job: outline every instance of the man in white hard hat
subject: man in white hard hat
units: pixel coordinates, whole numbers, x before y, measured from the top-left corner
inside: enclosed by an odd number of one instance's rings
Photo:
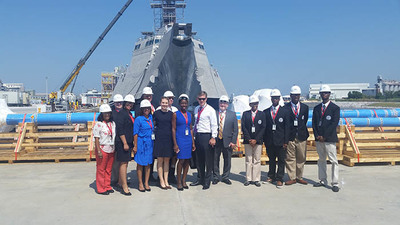
[[[172,105],[174,101],[174,97],[175,97],[172,91],[166,91],[165,93],[164,91],[163,97],[167,97],[168,99],[168,109],[174,113],[178,111],[178,109],[174,106]],[[161,106],[160,106],[155,110],[160,110],[161,108]]]
[[[115,155],[112,168],[111,181],[111,186],[116,187],[118,183],[119,179],[119,175],[120,163],[117,159],[117,153],[115,150]],[[122,95],[118,94],[115,94],[113,98],[114,109],[112,112],[113,119],[118,118],[118,115],[123,108],[124,99]]]
[[[291,101],[285,105],[285,107],[288,113],[289,125],[290,128],[289,133],[289,140],[287,148],[286,161],[286,168],[289,180],[285,182],[285,185],[291,185],[297,183],[306,185],[307,181],[303,180],[303,175],[304,165],[306,161],[306,144],[309,133],[307,128],[307,124],[309,113],[309,107],[305,104],[300,102],[301,91],[300,87],[295,85],[291,89],[290,95]]]
[[[338,182],[339,178],[339,172],[337,156],[336,144],[338,140],[336,129],[338,125],[340,117],[340,108],[335,104],[329,100],[331,92],[330,86],[326,85],[322,85],[319,92],[322,100],[322,103],[314,107],[313,112],[312,124],[313,128],[313,132],[315,137],[316,143],[316,148],[319,156],[318,165],[318,171],[319,183],[314,184],[314,187],[326,187],[327,185],[326,159],[328,155],[328,158],[332,165],[332,192],[339,192]]]
[[[209,189],[212,178],[212,173],[214,165],[214,147],[216,143],[216,139],[218,134],[218,125],[215,111],[213,107],[207,104],[207,94],[205,91],[201,91],[198,95],[197,98],[199,105],[195,108],[194,112],[195,118],[194,130],[196,151],[198,176],[198,180],[190,185],[194,186],[202,184],[203,186],[203,190]]]
[[[263,139],[266,124],[265,121],[265,114],[261,111],[258,110],[259,100],[257,96],[251,95],[249,100],[250,110],[243,112],[241,120],[241,127],[243,134],[244,138],[243,143],[245,147],[246,179],[244,185],[247,186],[250,184],[253,184],[260,188],[261,184],[260,182],[261,176],[261,158]]]
[[[218,122],[218,135],[216,141],[215,153],[214,158],[213,184],[217,184],[220,180],[221,181],[229,185],[232,183],[229,178],[231,167],[231,160],[233,149],[236,145],[238,133],[238,124],[235,112],[228,110],[227,109],[229,105],[229,99],[227,95],[222,95],[219,100],[219,109],[216,113],[217,118]],[[220,171],[220,161],[221,151],[224,159],[223,173],[221,178]]]
[[[283,184],[283,180],[285,165],[286,150],[289,139],[289,127],[288,114],[285,108],[279,105],[281,94],[278,89],[273,89],[271,92],[271,98],[272,106],[263,111],[266,116],[266,127],[264,135],[264,141],[269,159],[269,169],[267,182],[272,183],[276,181],[276,187],[281,188]],[[278,159],[278,168],[276,171],[276,159]]]

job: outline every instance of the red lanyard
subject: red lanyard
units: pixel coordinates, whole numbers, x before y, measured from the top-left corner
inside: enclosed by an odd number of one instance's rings
[[[188,118],[187,113],[186,111],[184,115],[181,111],[180,111],[183,116],[184,116],[186,123],[187,126],[188,124]]]
[[[151,119],[149,121],[145,120],[149,125],[151,127],[151,129],[153,129],[153,125],[152,125],[152,122]],[[150,121],[150,122],[149,122]]]
[[[221,112],[219,112],[220,120],[221,122],[224,118],[224,111],[221,115]],[[254,122],[254,119],[253,120]]]
[[[254,117],[252,112],[252,122],[254,125],[254,122],[256,115],[258,112],[258,110],[257,109],[255,113],[254,114]]]
[[[153,105],[151,105],[151,112],[154,113],[155,109]]]
[[[300,103],[298,109],[296,104],[296,111],[294,108],[292,103],[292,110],[296,118],[298,118],[298,116],[300,109]]]
[[[271,108],[271,115],[273,119],[274,123],[275,121],[275,119],[278,113],[280,108],[278,104],[278,107],[276,111],[276,112],[275,114],[273,108]]]
[[[325,110],[323,110],[323,105],[324,105],[322,102],[321,111],[322,112],[321,119],[324,115],[326,110],[329,105],[330,102],[328,102],[328,104],[325,108]]]
[[[198,110],[198,114],[196,122],[196,124],[198,124],[200,117],[200,116],[202,112],[205,108],[206,106],[202,107],[201,106]],[[201,110],[199,109],[202,108]]]
[[[129,113],[129,115],[132,121],[132,123],[134,123],[134,119],[132,115]]]
[[[111,122],[109,127],[108,123],[106,123],[106,125],[110,132],[112,138],[113,134],[112,129],[112,124]]]

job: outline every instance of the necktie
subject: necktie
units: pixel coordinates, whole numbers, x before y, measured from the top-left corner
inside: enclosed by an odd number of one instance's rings
[[[197,126],[199,122],[200,116],[203,109],[203,108],[201,105],[198,110],[197,118],[194,128],[194,133],[197,133]]]
[[[324,103],[323,106],[323,112],[325,112],[326,107]]]
[[[219,127],[218,138],[221,139],[223,138],[223,122],[224,114],[222,113],[220,113]]]

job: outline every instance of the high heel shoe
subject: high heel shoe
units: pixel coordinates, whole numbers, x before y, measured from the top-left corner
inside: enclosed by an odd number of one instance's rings
[[[150,192],[151,190],[150,186],[148,189],[146,187],[145,190],[146,191]]]
[[[189,186],[185,185],[187,186],[183,186],[184,189],[189,189]]]
[[[132,195],[131,192],[125,192],[122,188],[121,193],[122,194],[126,196],[131,196]]]

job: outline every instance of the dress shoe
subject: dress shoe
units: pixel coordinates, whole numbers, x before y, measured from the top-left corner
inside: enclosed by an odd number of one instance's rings
[[[323,183],[322,182],[322,181],[319,182],[314,184],[313,187],[324,187],[327,186]]]
[[[97,192],[97,194],[104,195],[109,195],[109,192],[107,191],[103,192]]]
[[[277,188],[281,188],[283,185],[282,181],[277,181],[276,186]]]
[[[150,192],[151,190],[150,186],[149,188],[145,188],[145,192],[146,191]]]
[[[210,186],[208,185],[204,185],[202,189],[205,190],[209,189]]]
[[[271,178],[269,178],[265,181],[262,182],[264,183],[273,183],[275,180]]]
[[[106,191],[109,193],[114,193],[114,190],[112,189]]]
[[[286,185],[291,185],[296,183],[296,180],[288,180],[290,181],[286,181],[285,184]]]
[[[184,190],[185,189],[189,189],[190,188],[186,185],[183,185]]]
[[[223,179],[222,182],[224,182],[226,184],[230,185],[233,183],[228,179]]]
[[[254,184],[255,186],[260,187],[261,185],[262,184],[258,181],[255,181]]]
[[[173,188],[169,185],[167,185],[166,187],[167,189],[171,189]]]
[[[337,186],[333,186],[332,189],[333,192],[339,192],[339,187]]]
[[[214,179],[212,182],[213,185],[218,184],[219,180],[218,179]]]
[[[143,189],[138,188],[139,192],[145,192],[147,190]]]
[[[126,192],[123,190],[121,190],[121,194],[125,195],[126,196],[131,196],[132,195],[131,192]]]
[[[302,185],[307,185],[308,183],[308,182],[302,179],[297,179],[297,181],[296,179],[297,183],[304,184]]]
[[[196,186],[201,185],[201,182],[200,181],[196,181],[196,182],[190,184],[190,186]]]
[[[183,191],[185,189],[182,187],[177,187],[178,192],[179,191]]]
[[[248,182],[247,180],[244,184],[244,186],[249,186],[250,184],[249,180]]]

